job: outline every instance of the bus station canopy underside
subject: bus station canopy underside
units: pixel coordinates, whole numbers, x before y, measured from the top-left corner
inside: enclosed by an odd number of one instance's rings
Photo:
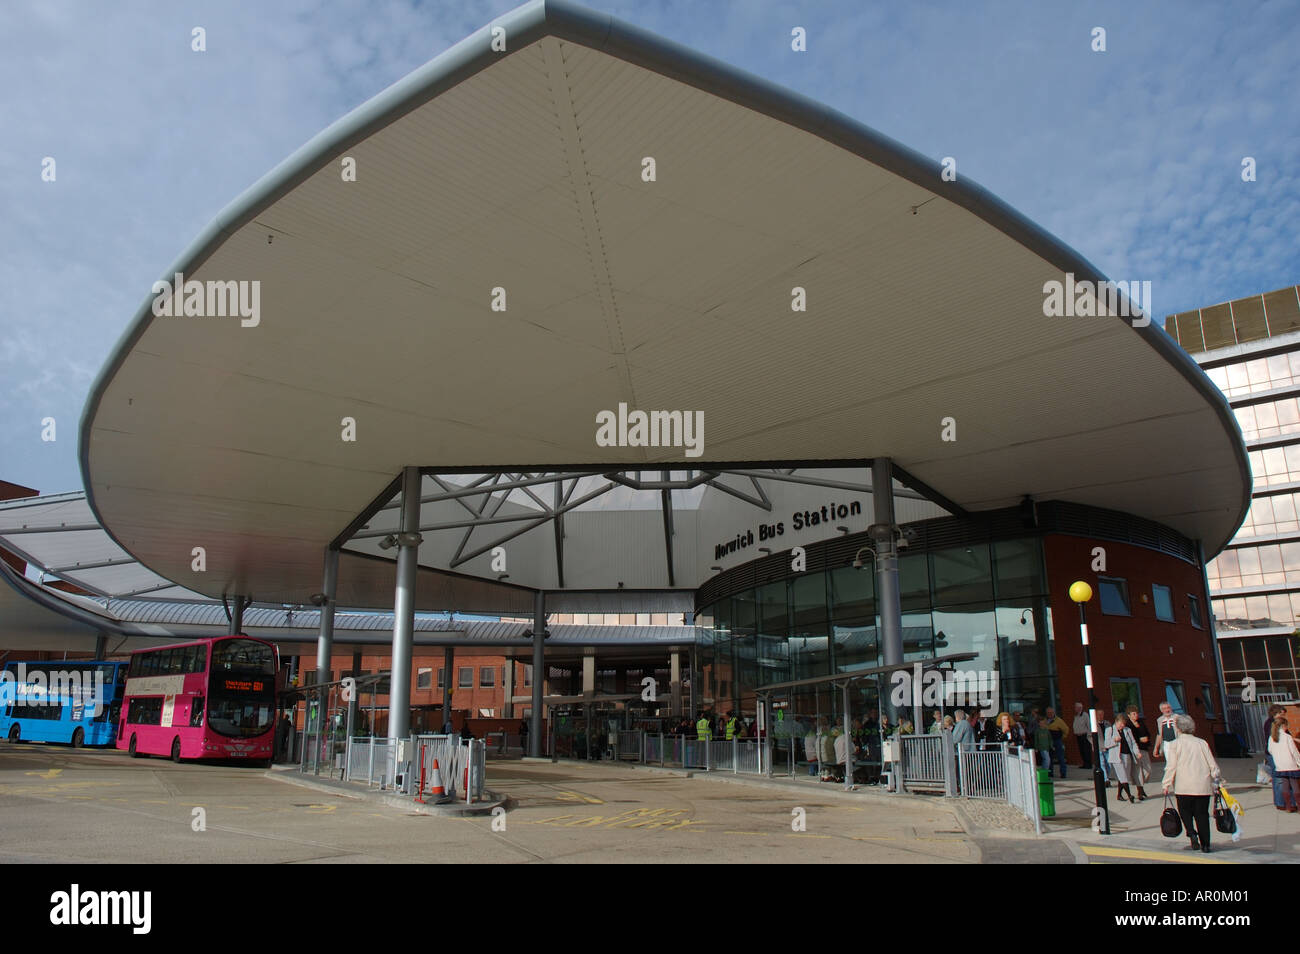
[[[97,380],[82,420],[81,461],[90,504],[112,537],[151,571],[199,594],[250,592],[259,600],[302,602],[321,588],[322,550],[333,541],[358,556],[339,572],[339,599],[355,606],[390,606],[394,587],[381,532],[396,526],[394,477],[406,466],[424,467],[421,564],[439,581],[436,609],[525,613],[535,588],[608,607],[652,591],[679,609],[704,578],[757,552],[719,552],[718,547],[764,522],[786,526],[772,550],[796,543],[791,515],[859,500],[851,531],[870,524],[869,459],[888,456],[924,500],[904,498],[898,520],[1004,507],[1028,495],[1120,510],[1160,521],[1218,552],[1245,515],[1250,487],[1245,451],[1228,405],[1192,361],[1157,327],[1118,317],[1045,317],[1045,283],[1103,279],[1085,260],[964,177],[945,182],[940,165],[832,110],[612,19],[567,4],[535,2],[503,16],[325,130],[232,203],[163,276],[166,281],[258,282],[257,314],[238,317],[156,317],[152,291]],[[598,444],[597,414],[674,410],[704,424],[697,447]],[[503,540],[505,570],[484,545]],[[205,570],[192,570],[194,547],[204,548]]]
[[[105,650],[115,653],[229,632],[230,606],[168,583],[130,557],[95,523],[82,492],[0,501],[0,550],[26,563],[26,572],[0,559],[0,653],[10,650],[92,651],[99,636],[108,637]],[[695,630],[684,625],[616,625],[560,624],[547,627],[547,654],[553,662],[597,653],[602,660],[661,659],[666,651],[692,646]],[[519,655],[532,646],[531,625],[515,620],[459,619],[452,612],[444,616],[419,616],[413,621],[413,644],[423,647],[469,647],[479,651]],[[242,632],[277,642],[285,653],[317,639],[322,611],[312,606],[255,604],[244,611]],[[393,613],[338,610],[333,616],[334,645],[357,647],[391,643]],[[381,572],[391,584],[392,567],[386,562],[348,554],[339,563],[354,585],[369,580],[369,572]],[[434,604],[445,581],[431,570],[418,572],[416,588],[424,604]],[[81,592],[55,588],[59,583],[74,587]]]

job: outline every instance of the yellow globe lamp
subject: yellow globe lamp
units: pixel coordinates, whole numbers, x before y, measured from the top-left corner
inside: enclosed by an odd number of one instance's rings
[[[1080,604],[1088,602],[1092,597],[1093,591],[1090,585],[1086,581],[1079,580],[1070,585],[1068,592],[1069,596],[1072,601]]]

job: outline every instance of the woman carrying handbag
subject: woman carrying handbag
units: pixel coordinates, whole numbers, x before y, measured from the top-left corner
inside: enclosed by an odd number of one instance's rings
[[[1193,734],[1195,727],[1193,720],[1187,715],[1177,715],[1175,720],[1176,738],[1162,748],[1167,759],[1162,785],[1165,796],[1172,790],[1176,798],[1179,813],[1190,842],[1188,849],[1210,853],[1210,831],[1209,810],[1211,797],[1217,790],[1222,774],[1206,742]]]

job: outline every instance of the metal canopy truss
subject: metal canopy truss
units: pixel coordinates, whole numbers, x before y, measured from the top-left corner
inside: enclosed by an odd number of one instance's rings
[[[477,570],[467,567],[474,561],[549,525],[552,577],[544,585],[534,577],[521,583],[541,589],[592,586],[588,580],[569,579],[568,565],[573,555],[565,520],[576,513],[605,512],[603,535],[623,532],[611,512],[660,512],[662,568],[667,589],[699,585],[700,572],[683,573],[673,545],[682,532],[682,520],[708,507],[705,496],[712,491],[747,505],[733,521],[752,522],[746,513],[770,520],[777,509],[774,495],[789,507],[794,499],[816,508],[822,503],[819,489],[871,495],[871,487],[868,470],[856,461],[839,466],[768,466],[726,465],[678,470],[658,469],[651,471],[574,467],[554,471],[506,470],[471,473],[422,468],[420,533],[424,538],[420,561],[426,566],[490,576],[481,564]],[[368,549],[377,541],[382,551],[393,551],[401,502],[393,484],[387,497],[371,504],[369,522],[338,542],[353,549]],[[893,492],[896,497],[931,505],[926,515],[936,515],[935,505],[951,514],[963,510],[922,485],[909,489],[901,473]],[[652,545],[640,523],[636,543]],[[501,581],[515,572],[492,571],[490,575]],[[454,533],[454,544],[442,535]]]

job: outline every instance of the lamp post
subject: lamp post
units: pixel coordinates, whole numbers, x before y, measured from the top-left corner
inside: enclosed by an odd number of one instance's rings
[[[1109,818],[1106,795],[1106,785],[1101,767],[1102,750],[1099,744],[1098,722],[1096,705],[1097,699],[1094,688],[1085,605],[1093,595],[1092,587],[1086,582],[1079,580],[1070,585],[1068,592],[1070,599],[1077,604],[1080,618],[1080,637],[1083,650],[1085,683],[1089,696],[1090,725],[1093,753],[1093,777],[1096,806],[1101,809],[1102,827],[1099,833],[1110,834]]]

